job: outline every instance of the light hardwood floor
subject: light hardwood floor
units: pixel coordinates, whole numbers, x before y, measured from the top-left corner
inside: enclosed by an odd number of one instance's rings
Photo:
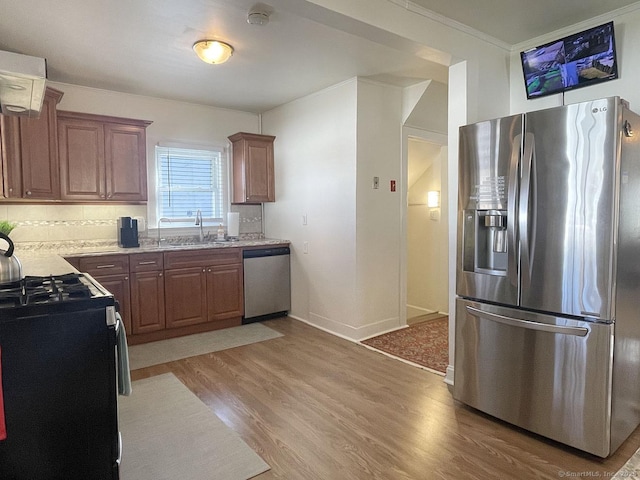
[[[132,372],[133,380],[171,371],[271,466],[271,470],[258,476],[256,480],[284,479],[288,480],[397,479],[495,480],[500,479],[556,479],[570,477],[591,477],[610,478],[640,446],[640,429],[636,430],[613,456],[603,460],[528,433],[463,406],[454,401],[442,377],[393,359],[289,318],[266,321],[267,326],[283,333],[282,337],[250,345],[181,360]]]
[[[419,323],[423,323],[429,321],[435,320],[440,318],[447,317],[448,315],[435,312],[433,313],[427,314],[414,317],[407,319],[407,325],[414,325]]]

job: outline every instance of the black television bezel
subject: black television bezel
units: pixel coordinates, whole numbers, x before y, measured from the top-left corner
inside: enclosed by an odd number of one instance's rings
[[[520,58],[526,96],[528,100],[542,98],[550,95],[561,94],[565,92],[617,79],[619,78],[614,22],[610,21],[602,24],[555,40],[520,52]],[[574,37],[580,36],[592,31],[600,29],[609,25],[611,30],[613,61],[613,70],[612,75],[602,78],[594,78],[585,83],[565,86],[545,93],[535,95],[531,95],[527,83],[527,75],[525,69],[525,55],[530,52],[549,47],[561,41],[564,45],[566,41]]]

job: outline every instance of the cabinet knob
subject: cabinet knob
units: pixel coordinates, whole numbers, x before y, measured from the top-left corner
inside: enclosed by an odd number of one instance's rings
[[[212,270],[210,269],[206,270],[210,273]]]
[[[126,276],[125,275],[124,280],[128,281],[129,279],[130,278]]]
[[[32,193],[29,189],[27,192],[26,190],[26,195],[29,196],[33,195],[32,194]]]
[[[112,196],[112,193],[109,193],[107,196],[107,198],[112,198],[113,194]]]
[[[159,277],[162,277],[164,275],[161,273],[159,273]]]
[[[204,273],[207,271],[203,268],[202,271]]]

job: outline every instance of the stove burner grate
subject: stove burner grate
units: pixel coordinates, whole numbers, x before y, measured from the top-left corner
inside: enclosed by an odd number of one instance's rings
[[[0,285],[0,308],[4,308],[36,304],[44,304],[54,302],[62,302],[80,299],[90,299],[93,295],[89,281],[84,279],[82,274],[72,274],[45,276],[41,277],[35,276],[28,276],[20,281]]]

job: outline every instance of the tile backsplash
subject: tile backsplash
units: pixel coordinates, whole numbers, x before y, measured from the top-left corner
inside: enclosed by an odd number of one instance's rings
[[[137,217],[147,218],[147,205],[92,205],[88,204],[78,205],[24,205],[0,205],[0,218],[18,224],[11,234],[12,239],[15,243],[38,242],[52,242],[94,240],[104,240],[117,241],[117,219],[122,216]],[[232,205],[230,210],[240,212],[240,234],[262,233],[262,211],[261,206],[252,206]],[[146,232],[140,232],[141,237],[146,236]]]

